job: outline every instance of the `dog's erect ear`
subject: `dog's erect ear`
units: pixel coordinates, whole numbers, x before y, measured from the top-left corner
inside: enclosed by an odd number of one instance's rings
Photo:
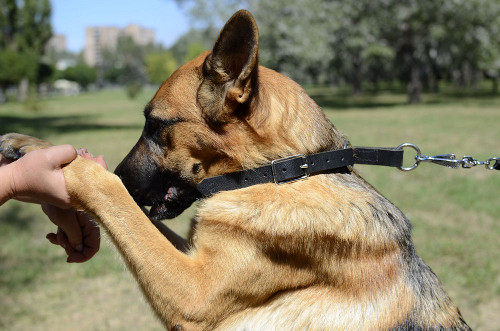
[[[221,31],[211,54],[207,56],[203,66],[203,81],[198,91],[198,101],[207,119],[215,123],[226,123],[238,106],[249,100],[256,78],[258,67],[258,30],[254,19],[248,11],[240,10],[231,17]]]

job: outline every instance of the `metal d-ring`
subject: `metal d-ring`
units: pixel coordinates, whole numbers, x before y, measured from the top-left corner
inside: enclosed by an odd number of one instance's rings
[[[417,153],[415,157],[415,162],[412,166],[408,167],[402,167],[404,166],[399,167],[400,170],[405,171],[409,171],[413,170],[418,167],[418,166],[420,162],[420,158],[422,155],[420,150],[419,147],[411,143],[404,143],[395,148],[397,149],[395,150],[402,150],[406,147],[409,147],[415,150]]]

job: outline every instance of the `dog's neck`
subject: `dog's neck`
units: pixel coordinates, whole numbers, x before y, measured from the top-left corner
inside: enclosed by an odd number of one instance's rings
[[[251,111],[248,121],[258,135],[272,144],[279,147],[282,151],[275,154],[273,159],[295,154],[309,154],[329,150],[342,148],[345,137],[326,117],[320,107],[310,98],[302,87],[287,77],[267,68],[260,66],[259,71],[259,83],[251,105]],[[278,134],[273,131],[271,139],[268,127],[280,128]],[[280,142],[275,141],[279,136]]]

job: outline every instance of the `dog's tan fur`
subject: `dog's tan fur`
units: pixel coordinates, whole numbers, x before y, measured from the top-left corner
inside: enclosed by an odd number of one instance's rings
[[[445,293],[436,277],[415,253],[410,238],[410,224],[402,213],[354,172],[325,173],[286,185],[266,184],[220,193],[203,200],[198,209],[196,229],[188,253],[180,252],[155,227],[134,201],[118,177],[106,171],[97,164],[80,157],[63,169],[68,189],[76,207],[91,212],[108,232],[136,278],[152,307],[167,328],[193,330],[231,329],[242,330],[387,330],[468,329],[457,309]],[[179,176],[195,185],[204,178],[269,163],[272,159],[301,153],[305,154],[341,148],[345,139],[325,117],[319,108],[296,83],[274,71],[258,66],[258,33],[254,20],[248,12],[240,11],[232,17],[221,33],[212,52],[207,52],[178,69],[161,87],[147,107],[147,117],[165,120],[183,119],[160,133],[163,141],[168,141],[168,153],[140,139],[129,159],[137,166],[145,166],[145,154],[163,169],[174,169]]]

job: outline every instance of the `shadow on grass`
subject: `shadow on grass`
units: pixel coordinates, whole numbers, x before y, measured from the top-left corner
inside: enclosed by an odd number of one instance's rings
[[[404,91],[394,90],[388,90],[366,91],[360,94],[352,94],[349,89],[334,89],[322,86],[311,86],[306,88],[308,95],[322,108],[332,108],[339,111],[345,111],[353,109],[364,109],[368,110],[376,108],[388,108],[400,106],[408,104],[406,95]]]
[[[36,136],[40,138],[43,138],[51,134],[61,134],[73,132],[86,131],[122,130],[133,129],[138,129],[142,128],[142,123],[138,123],[133,125],[129,124],[101,124],[93,123],[91,118],[88,116],[48,116],[26,117],[21,117],[9,115],[0,115],[0,134],[11,132],[16,132]]]
[[[0,216],[0,226],[10,228],[15,228],[15,231],[28,231],[34,223],[34,220],[32,215],[27,214],[20,212],[23,207],[20,202],[12,202],[1,207],[2,208]]]
[[[337,110],[348,110],[356,108],[366,109],[381,108],[387,108],[405,105],[409,104],[407,102],[389,101],[377,101],[372,98],[368,96],[357,97],[345,96],[326,95],[316,94],[310,94],[311,98],[322,108],[334,108]]]
[[[338,111],[347,111],[352,109],[369,110],[377,108],[384,108],[389,109],[398,107],[402,107],[414,105],[407,102],[407,96],[402,93],[366,93],[359,95],[348,95],[341,93],[330,92],[330,93],[309,91],[309,94],[314,101],[323,109],[328,108],[334,109]],[[498,94],[484,92],[480,93],[453,91],[454,92],[432,93],[426,93],[422,95],[422,100],[418,105],[439,105],[460,103],[466,100],[473,100],[478,103],[486,105],[498,103]]]

